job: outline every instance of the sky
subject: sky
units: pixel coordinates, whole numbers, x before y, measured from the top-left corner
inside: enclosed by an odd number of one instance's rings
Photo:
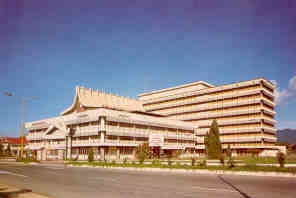
[[[296,128],[296,25],[296,1],[290,0],[241,0],[228,0],[158,1],[115,1],[111,0],[103,1],[80,1],[71,0],[67,1],[57,0],[46,1],[32,0],[25,1],[11,0],[1,0],[0,5],[0,92],[12,92],[16,97],[8,97],[1,93],[0,98],[0,136],[16,136],[20,133],[21,106],[19,97],[25,97],[25,122],[56,116],[73,103],[75,86],[79,85],[134,98],[140,93],[201,80],[217,85],[263,77],[274,81],[277,85],[277,128]],[[28,100],[32,97],[38,97],[38,100]]]

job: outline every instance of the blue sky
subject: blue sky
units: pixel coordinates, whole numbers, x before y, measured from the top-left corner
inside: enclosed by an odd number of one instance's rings
[[[280,103],[277,107],[278,128],[296,128],[295,106],[296,102],[296,90],[293,77],[296,76],[296,1],[280,0],[257,1],[253,0],[239,1],[235,0],[199,1],[134,1],[56,1],[29,1],[5,0],[0,2],[0,92],[8,91],[24,97],[39,96],[39,100],[25,102],[25,121],[32,121],[57,115],[72,103],[75,85],[80,85],[135,98],[141,92],[182,84],[194,81],[203,80],[216,85],[262,77],[277,81]],[[0,99],[1,108],[0,117],[1,122],[0,135],[17,136],[20,130],[20,102],[15,98],[2,95]]]

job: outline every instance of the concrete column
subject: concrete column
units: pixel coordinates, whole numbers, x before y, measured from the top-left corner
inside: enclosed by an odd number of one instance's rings
[[[100,160],[104,160],[105,158],[105,152],[103,147],[101,147],[100,150]]]
[[[100,143],[104,143],[105,141],[104,142],[105,136],[105,132],[101,131],[100,134]]]
[[[99,124],[100,128],[99,126],[100,130],[101,131],[106,131],[106,124],[105,119],[107,118],[103,117],[99,117]]]
[[[46,160],[47,150],[48,149],[43,149],[42,152],[41,156],[41,160]]]
[[[72,140],[70,136],[66,136],[67,140],[67,152],[66,150],[67,154],[67,159],[71,159],[72,158],[71,154],[72,154],[71,150]]]
[[[42,150],[38,150],[37,153],[37,160],[40,160],[38,161],[42,160]]]
[[[135,160],[136,156],[136,148],[133,148],[132,156]]]
[[[120,158],[120,149],[121,148],[117,147],[117,154],[116,157],[118,161]]]
[[[58,158],[59,160],[63,160],[64,150],[58,150]]]

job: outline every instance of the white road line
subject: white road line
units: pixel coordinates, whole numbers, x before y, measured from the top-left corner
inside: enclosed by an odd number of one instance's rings
[[[237,191],[228,189],[216,188],[211,188],[196,186],[191,187],[193,188],[202,190],[211,191],[222,191],[229,192],[233,192],[237,193]]]
[[[7,171],[0,170],[0,174],[5,174],[17,176],[24,177],[29,177],[21,174],[19,174]]]
[[[66,168],[62,167],[46,167],[44,168],[55,170],[62,170]]]

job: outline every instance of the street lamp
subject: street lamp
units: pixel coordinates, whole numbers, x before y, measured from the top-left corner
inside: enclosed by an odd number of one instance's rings
[[[20,97],[16,96],[9,92],[5,92],[4,95],[9,97],[13,97],[13,96],[21,100],[21,111],[22,109],[21,113],[22,117],[21,115],[21,141],[20,156],[21,160],[23,158],[23,154],[24,142],[24,102],[27,100],[36,100],[39,98],[37,97],[32,97],[28,98]]]

